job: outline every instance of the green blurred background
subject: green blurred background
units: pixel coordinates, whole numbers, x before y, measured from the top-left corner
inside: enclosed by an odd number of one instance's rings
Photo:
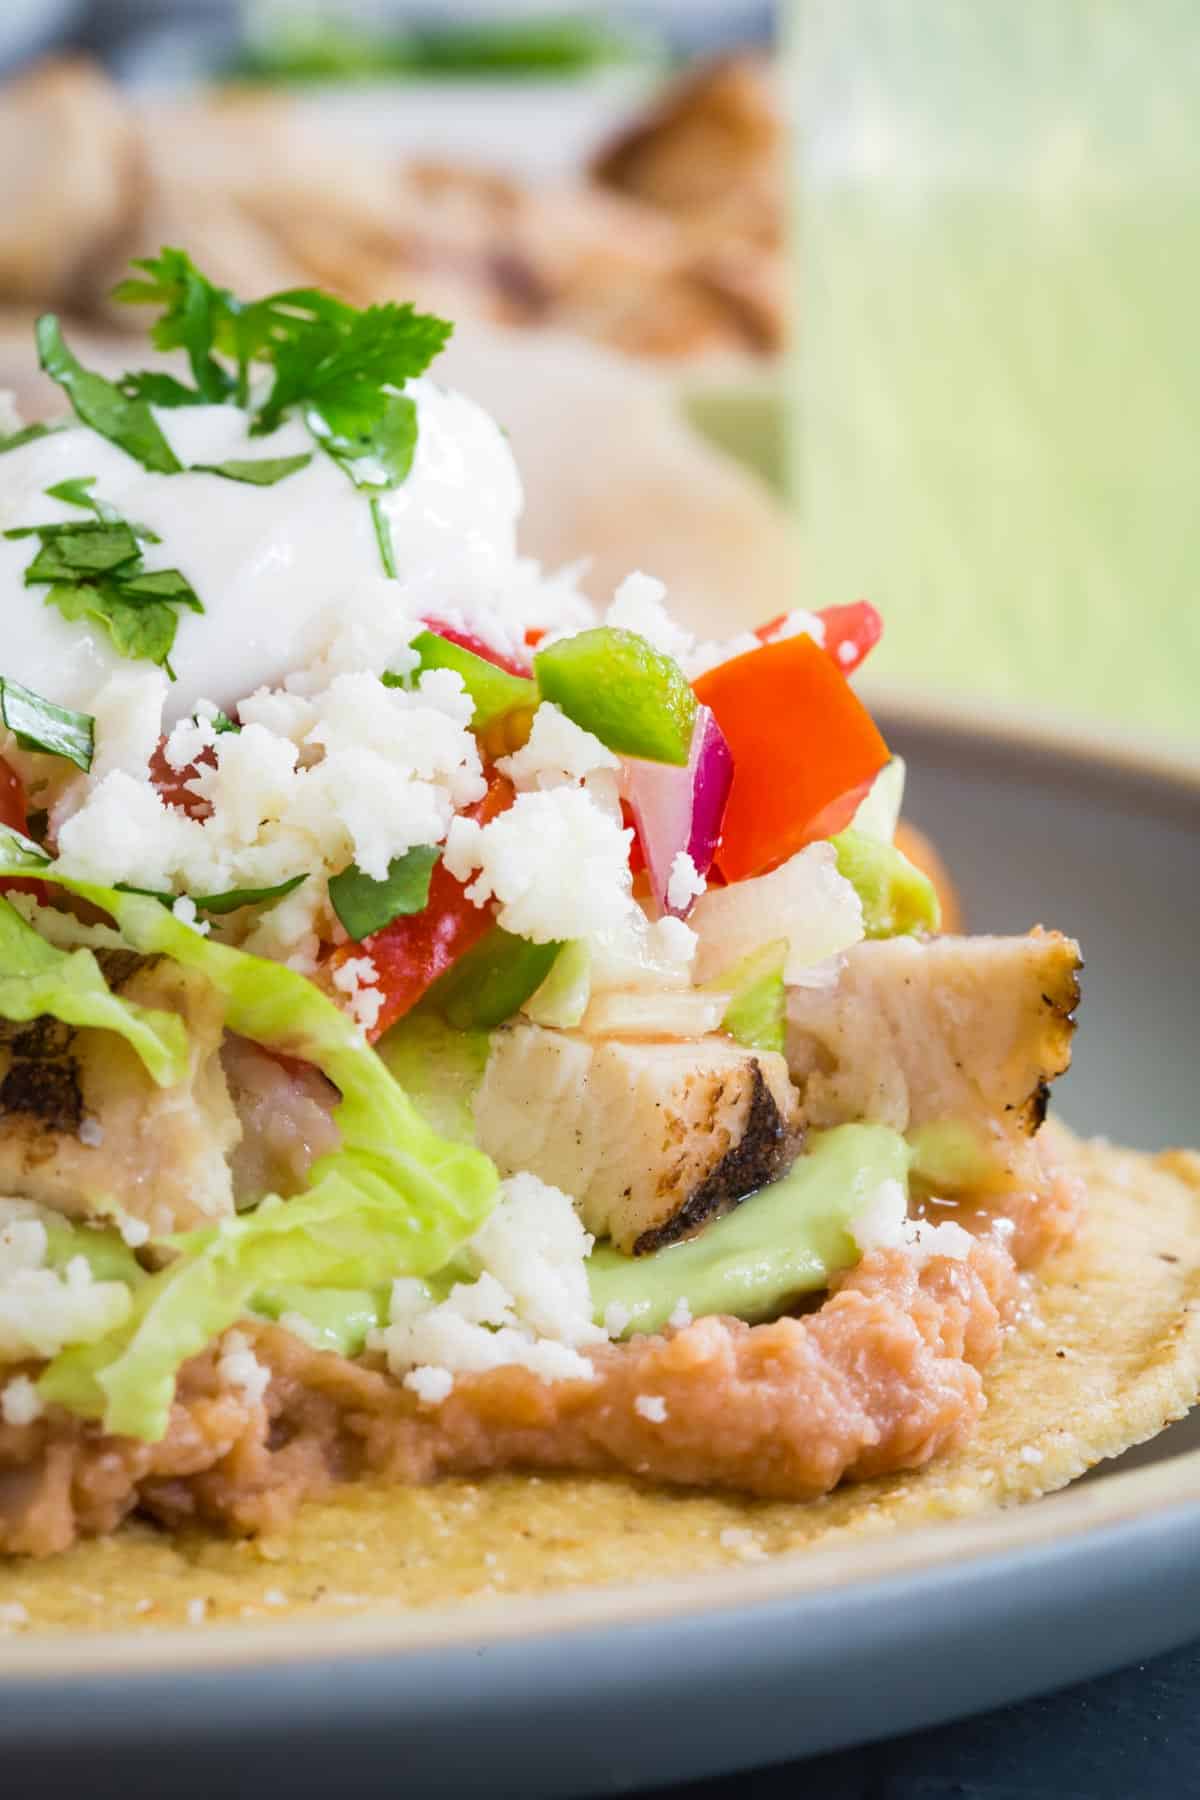
[[[794,359],[792,473],[803,532],[805,590],[822,598],[863,590],[885,610],[888,626],[873,675],[1042,706],[1182,740],[1200,734],[1199,502],[1200,414],[1200,8],[1191,0],[794,0],[788,19],[788,90],[796,121],[798,342]]]

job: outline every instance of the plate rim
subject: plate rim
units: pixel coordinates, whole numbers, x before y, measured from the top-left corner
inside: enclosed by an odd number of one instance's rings
[[[892,1530],[844,1545],[800,1547],[757,1565],[552,1593],[463,1600],[431,1609],[378,1609],[343,1620],[315,1616],[192,1627],[0,1633],[0,1683],[33,1692],[68,1678],[107,1687],[146,1673],[233,1672],[256,1666],[265,1674],[300,1666],[375,1658],[404,1659],[485,1644],[497,1646],[634,1626],[662,1625],[760,1609],[850,1588],[858,1595],[958,1568],[980,1569],[1020,1553],[1083,1547],[1200,1507],[1200,1448],[1009,1508]],[[1200,752],[1092,727],[1064,717],[991,701],[961,700],[905,685],[875,684],[865,695],[893,729],[918,732],[976,752],[1054,761],[1062,772],[1142,804],[1151,797],[1170,818],[1183,811],[1194,824],[1200,796]]]

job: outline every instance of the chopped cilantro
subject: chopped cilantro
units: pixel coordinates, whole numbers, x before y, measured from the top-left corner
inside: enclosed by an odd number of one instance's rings
[[[38,319],[35,331],[39,360],[44,372],[64,389],[78,418],[150,470],[167,474],[178,473],[182,467],[160,429],[147,401],[127,397],[117,384],[83,366],[65,344],[57,317],[49,312]]]
[[[432,873],[441,855],[440,849],[430,846],[418,846],[393,859],[383,880],[375,880],[353,864],[328,881],[330,902],[341,923],[355,942],[361,942],[399,917],[422,912],[428,901]]]
[[[233,459],[217,464],[192,464],[191,472],[204,472],[238,482],[262,486],[273,485],[308,466],[313,460],[311,451],[286,457],[241,460]]]
[[[206,896],[181,896],[166,892],[137,887],[124,883],[115,884],[120,891],[138,894],[158,900],[170,910],[179,898],[190,898],[197,909],[215,915],[225,915],[247,905],[263,905],[276,902],[299,887],[308,877],[302,873],[270,887],[235,889]]]
[[[40,547],[25,572],[25,586],[47,585],[46,604],[55,607],[68,621],[89,621],[103,626],[118,654],[133,659],[145,658],[165,668],[174,680],[169,658],[176,634],[179,606],[201,613],[204,606],[180,570],[145,571],[142,565],[141,538],[157,539],[151,531],[122,520],[111,506],[91,495],[93,477],[64,481],[46,492],[66,503],[88,508],[96,514],[95,521],[75,521],[10,529],[3,534],[9,539],[36,537]]]
[[[10,678],[0,678],[0,714],[7,729],[13,733],[21,749],[64,757],[85,772],[91,768],[94,745],[94,719],[89,715],[60,706],[43,698]]]
[[[240,724],[230,718],[224,711],[218,710],[209,722],[216,736],[231,733],[240,733],[242,728]]]
[[[93,513],[96,518],[107,523],[121,522],[119,512],[108,503],[95,497],[91,491],[95,484],[95,477],[81,477],[64,480],[46,489],[46,494],[50,497]],[[144,524],[131,521],[129,527],[138,539],[144,542],[161,543],[159,535]],[[29,534],[27,527],[25,535]]]
[[[250,368],[255,363],[272,370],[271,386],[252,417],[254,435],[271,434],[291,412],[299,411],[313,437],[358,488],[368,494],[383,567],[394,577],[396,568],[387,519],[376,502],[379,495],[403,483],[413,466],[418,418],[413,400],[400,391],[408,380],[424,372],[450,336],[451,325],[408,304],[389,303],[360,310],[314,288],[286,290],[246,303],[206,279],[182,250],[167,248],[135,265],[142,273],[120,284],[114,297],[127,303],[156,305],[163,310],[152,334],[158,348],[185,350],[195,386],[190,390],[176,380],[147,373],[128,377],[118,396],[124,404],[197,404],[234,397],[247,409],[250,404]],[[289,459],[267,460],[252,474],[253,462],[221,464],[209,470],[237,480],[282,479]],[[236,369],[228,369],[220,358],[232,358]]]

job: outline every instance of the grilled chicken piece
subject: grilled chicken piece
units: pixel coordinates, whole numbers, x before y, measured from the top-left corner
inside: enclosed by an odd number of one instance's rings
[[[788,1064],[800,1094],[800,1110],[805,1126],[826,1127],[860,1119],[901,1129],[941,1122],[970,1125],[995,1154],[998,1175],[1019,1176],[1027,1163],[1027,1144],[1044,1117],[1049,1083],[1069,1067],[1082,956],[1074,940],[1038,929],[1025,937],[940,937],[924,942],[906,938],[862,942],[846,953],[836,986],[824,989],[792,988],[788,1000]]]
[[[166,1090],[155,1085],[133,1050],[117,1034],[95,1029],[77,1029],[45,1016],[24,1024],[0,1021],[0,1193],[29,1199],[72,1217],[87,1217],[118,1210],[162,1233],[228,1215],[234,1206],[228,1157],[241,1135],[221,1066],[222,1010],[218,997],[203,977],[164,958],[143,958],[129,951],[98,951],[110,988],[146,1006],[179,1013],[187,1028],[191,1057],[188,1079]]]
[[[478,1142],[506,1174],[526,1169],[575,1197],[588,1230],[611,1238],[619,1249],[639,1255],[689,1236],[776,1175],[792,1153],[795,1097],[781,1056],[747,1051],[726,1038],[711,1036],[688,1042],[590,1041],[578,1035],[518,1023],[494,1033],[488,1067],[474,1107]]]
[[[119,92],[94,65],[65,58],[42,64],[4,88],[0,109],[0,167],[3,171],[3,204],[0,208],[0,294],[5,300],[64,305],[82,305],[99,296],[109,263],[127,251],[144,184],[142,145],[137,127]]]

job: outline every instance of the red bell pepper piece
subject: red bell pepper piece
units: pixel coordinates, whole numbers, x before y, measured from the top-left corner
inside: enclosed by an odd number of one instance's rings
[[[438,862],[432,874],[427,906],[418,914],[399,917],[361,942],[342,945],[333,952],[328,965],[334,969],[349,959],[369,955],[377,971],[377,984],[384,996],[384,1004],[369,1037],[373,1042],[419,1001],[430,986],[491,929],[494,919],[492,907],[478,907],[465,897],[465,887]],[[466,809],[466,815],[484,825],[510,807],[516,795],[506,777],[491,773],[487,793],[476,806]]]
[[[775,641],[711,669],[694,684],[697,697],[712,710],[733,754],[734,774],[716,859],[721,874],[728,883],[761,874],[781,863],[807,843],[836,833],[848,824],[867,785],[889,759],[888,749],[874,722],[829,655],[805,634]]]
[[[824,625],[824,650],[835,662],[844,675],[849,675],[857,669],[882,635],[883,621],[877,609],[868,601],[861,600],[852,603],[820,609],[815,615]],[[782,614],[756,629],[755,635],[765,643],[772,642],[789,615]]]

